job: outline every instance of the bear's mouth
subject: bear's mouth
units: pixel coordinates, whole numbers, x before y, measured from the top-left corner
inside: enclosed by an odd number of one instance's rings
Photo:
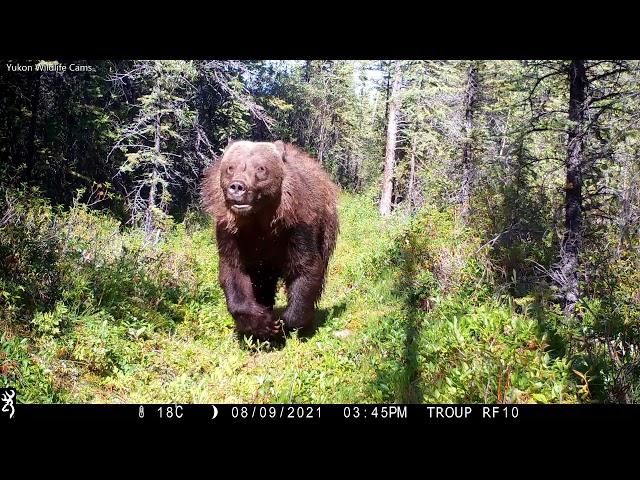
[[[237,213],[243,213],[241,214],[248,213],[253,208],[252,205],[248,204],[234,204],[230,206],[231,210]]]

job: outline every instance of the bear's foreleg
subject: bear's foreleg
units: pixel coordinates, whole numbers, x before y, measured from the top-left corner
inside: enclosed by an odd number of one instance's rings
[[[299,274],[288,278],[286,282],[287,290],[288,304],[282,316],[285,326],[288,330],[295,329],[305,329],[312,325],[315,313],[316,304],[322,293],[324,274],[325,269],[322,260],[317,261],[307,267]]]
[[[219,278],[225,295],[228,310],[236,322],[238,333],[250,334],[262,339],[266,339],[282,333],[281,323],[275,318],[271,309],[258,303],[254,295],[253,288],[250,276],[240,268],[235,268],[225,262],[221,262]]]

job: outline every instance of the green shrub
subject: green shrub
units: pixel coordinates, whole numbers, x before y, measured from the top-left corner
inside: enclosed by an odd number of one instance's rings
[[[66,397],[54,385],[54,379],[52,373],[35,361],[29,350],[29,342],[27,338],[21,338],[17,336],[10,338],[3,333],[0,337],[0,363],[2,370],[0,377],[0,386],[5,387],[14,387],[18,393],[17,399],[18,403],[52,403],[65,401]]]
[[[62,302],[56,302],[55,309],[51,312],[36,312],[31,323],[35,326],[36,332],[44,336],[54,336],[60,334],[61,330],[60,328],[62,323],[67,319],[69,311],[67,307]]]
[[[59,211],[55,211],[48,203],[38,197],[38,190],[27,191],[7,192],[5,196],[0,195],[0,217],[3,221],[0,225],[0,306],[3,316],[10,317],[16,321],[22,321],[36,310],[46,310],[54,305],[59,295],[61,280],[56,266],[61,256],[62,244],[59,233],[60,227]]]
[[[565,357],[553,357],[548,350],[545,336],[535,319],[515,313],[510,307],[490,303],[463,309],[453,298],[440,305],[436,311],[424,318],[423,325],[428,324],[424,330],[420,341],[421,379],[425,387],[424,401],[438,403],[442,402],[461,403],[472,402],[493,403],[497,402],[518,403],[549,403],[556,402],[569,403],[577,401],[575,384],[569,362]]]
[[[104,375],[112,373],[116,369],[125,369],[139,362],[140,358],[140,346],[133,340],[139,340],[144,329],[134,330],[124,325],[116,325],[113,318],[105,312],[99,312],[92,315],[84,316],[78,319],[78,323],[74,333],[74,341],[72,356],[75,360],[85,363],[90,370]],[[134,336],[130,340],[128,336]]]

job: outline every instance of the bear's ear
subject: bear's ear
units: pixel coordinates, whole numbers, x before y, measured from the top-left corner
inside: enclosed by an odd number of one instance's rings
[[[227,144],[226,147],[224,147],[222,154],[223,155],[229,153],[230,150],[233,145],[239,141],[234,139],[229,139]]]
[[[284,162],[286,159],[285,155],[286,153],[286,147],[285,143],[279,140],[273,143],[275,144],[276,149],[281,156]]]

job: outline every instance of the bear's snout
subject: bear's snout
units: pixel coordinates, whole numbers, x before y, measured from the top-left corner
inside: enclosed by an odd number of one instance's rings
[[[246,195],[247,187],[245,183],[240,181],[234,181],[229,185],[228,189],[228,193],[231,199],[236,200],[234,201],[239,201],[243,200]]]

